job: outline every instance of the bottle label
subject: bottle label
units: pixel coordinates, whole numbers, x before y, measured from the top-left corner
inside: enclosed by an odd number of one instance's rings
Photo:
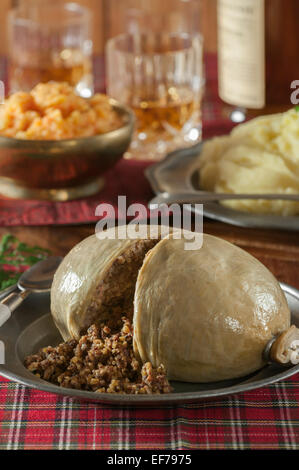
[[[232,105],[248,108],[259,109],[265,107],[265,0],[218,0],[218,64],[219,94],[222,100]]]

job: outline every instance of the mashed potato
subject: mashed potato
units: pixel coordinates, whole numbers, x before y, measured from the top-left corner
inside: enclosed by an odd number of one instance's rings
[[[0,108],[0,135],[21,139],[40,140],[57,140],[91,136],[104,133],[118,128],[122,125],[121,118],[113,109],[106,95],[98,94],[89,99],[82,98],[76,95],[72,87],[65,82],[50,82],[37,85],[30,93],[18,92],[10,96]]]
[[[200,185],[202,189],[218,192],[231,193],[266,193],[299,194],[299,113],[294,108],[285,113],[260,117],[235,127],[229,136],[217,137],[205,143],[199,162],[200,172]],[[224,201],[221,203],[231,208],[254,213],[265,214],[294,215],[299,214],[299,202],[286,201],[246,200]]]

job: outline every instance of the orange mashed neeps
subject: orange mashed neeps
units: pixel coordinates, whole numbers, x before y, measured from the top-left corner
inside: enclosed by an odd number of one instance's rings
[[[18,92],[10,96],[0,107],[0,135],[19,139],[40,140],[57,140],[91,136],[108,132],[122,126],[122,119],[114,110],[109,101],[109,97],[102,94],[96,94],[88,99],[78,96],[69,84],[62,82],[49,82],[39,84],[28,93],[24,92]]]

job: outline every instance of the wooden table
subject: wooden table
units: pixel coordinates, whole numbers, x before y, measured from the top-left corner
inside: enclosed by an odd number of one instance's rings
[[[204,232],[221,237],[235,244],[248,251],[266,265],[279,280],[287,283],[295,287],[299,288],[299,235],[297,232],[275,231],[268,230],[240,228],[217,222],[210,221],[206,219],[204,221]],[[6,228],[0,227],[0,236],[8,232],[17,236],[20,240],[32,245],[36,244],[42,247],[50,249],[54,255],[64,255],[76,244],[84,238],[94,233],[95,225],[82,225],[76,226],[22,227]]]

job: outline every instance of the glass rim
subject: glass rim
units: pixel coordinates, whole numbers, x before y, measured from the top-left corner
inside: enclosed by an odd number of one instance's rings
[[[72,18],[71,16],[65,18],[66,23],[69,22],[69,24],[79,24],[86,20],[91,21],[91,12],[89,8],[74,2],[70,2],[62,3],[54,2],[50,4],[49,3],[45,4],[45,3],[32,6],[32,10],[39,11],[50,9],[56,9],[64,11],[70,14],[77,15]],[[10,25],[14,24],[20,26],[37,26],[41,23],[32,18],[26,17],[24,13],[22,14],[25,10],[21,7],[15,7],[10,10],[8,14],[9,21]]]
[[[190,46],[183,47],[176,49],[165,51],[158,51],[146,52],[142,51],[142,50],[138,52],[133,50],[123,50],[115,45],[121,41],[130,38],[139,37],[146,36],[147,34],[146,32],[142,32],[138,34],[134,33],[122,33],[118,35],[108,39],[106,45],[106,50],[109,51],[109,49],[113,48],[115,52],[120,52],[124,54],[133,56],[148,55],[159,55],[172,54],[180,52],[190,50],[192,47],[194,38],[200,38],[202,46],[203,44],[203,36],[201,32],[192,33],[184,32],[180,32],[150,33],[154,36],[159,35],[166,34],[171,37],[176,38],[183,38],[190,39]]]

